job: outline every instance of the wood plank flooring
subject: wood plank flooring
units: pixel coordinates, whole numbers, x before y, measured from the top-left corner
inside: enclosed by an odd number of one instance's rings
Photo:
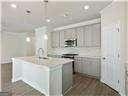
[[[74,77],[74,85],[72,89],[65,94],[65,96],[120,96],[117,92],[106,85],[102,83],[97,79],[90,77],[86,75],[80,74],[75,74]]]
[[[98,80],[94,78],[90,77],[86,75],[80,74],[79,75],[78,73],[74,75],[73,78],[74,81],[73,86],[64,96],[120,96],[117,92],[106,85],[102,83]],[[10,65],[2,65],[2,71],[5,71],[3,72],[2,73],[3,76],[2,80],[3,85],[5,85],[7,86],[4,86],[3,91],[3,92],[7,92],[9,93],[8,96],[43,96],[45,95],[41,93],[28,85],[22,81],[19,81],[15,83],[11,84],[10,81],[11,81],[10,78],[11,76],[10,75],[12,71],[12,68],[10,68]],[[0,94],[0,96],[7,96],[7,94],[5,95]],[[4,80],[5,79],[7,80]]]

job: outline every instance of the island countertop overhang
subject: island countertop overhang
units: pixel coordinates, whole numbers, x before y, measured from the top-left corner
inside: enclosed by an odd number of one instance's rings
[[[48,68],[53,68],[59,66],[63,66],[61,65],[66,64],[70,62],[73,62],[74,60],[66,58],[55,58],[49,57],[46,59],[40,59],[35,56],[32,56],[28,57],[20,57],[12,58],[13,61],[14,59],[17,60],[22,60],[22,61],[30,63],[35,64],[41,67],[42,66],[44,66]]]

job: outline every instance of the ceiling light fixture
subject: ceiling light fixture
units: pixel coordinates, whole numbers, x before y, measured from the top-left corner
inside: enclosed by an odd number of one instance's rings
[[[48,0],[44,0],[44,18],[46,21],[47,22],[51,22],[50,18],[49,20],[48,17],[48,11],[47,13],[48,9]]]
[[[46,40],[48,40],[48,37],[46,33],[44,36],[45,41]]]
[[[90,6],[89,5],[85,5],[84,8],[86,10],[90,8]]]
[[[11,4],[12,9],[13,8],[17,8],[17,5],[15,4]]]

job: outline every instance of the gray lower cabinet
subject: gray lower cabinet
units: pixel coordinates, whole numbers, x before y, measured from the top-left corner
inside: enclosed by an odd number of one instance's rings
[[[98,78],[100,78],[100,65],[101,63],[100,58],[95,58],[81,57],[76,57],[75,60],[75,71],[81,73],[89,75],[94,76]]]
[[[126,79],[126,96],[128,96],[128,74],[126,70],[126,78],[125,78]],[[126,69],[127,70],[127,69]]]
[[[64,64],[62,70],[62,93],[64,94],[68,89],[72,87],[73,83],[73,78],[72,69],[72,62],[70,62],[71,64]]]
[[[75,72],[77,72],[82,73],[82,69],[83,65],[82,62],[83,62],[82,58],[75,58],[74,63]]]

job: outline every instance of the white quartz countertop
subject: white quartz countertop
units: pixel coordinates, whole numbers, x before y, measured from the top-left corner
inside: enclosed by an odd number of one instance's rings
[[[92,58],[96,58],[100,59],[101,57],[101,55],[99,54],[79,54],[76,56],[74,57],[83,57]],[[48,54],[52,56],[52,55],[55,56],[53,55],[58,56],[62,56],[62,54]]]
[[[23,60],[23,61],[35,64],[39,65],[43,65],[47,67],[54,67],[60,65],[66,64],[73,61],[73,60],[66,58],[58,58],[46,57],[49,59],[40,59],[34,56],[30,57],[21,57],[13,58],[11,59],[16,59]]]
[[[84,55],[80,54],[77,56],[75,57],[81,57],[94,58],[101,58],[101,56],[99,55]]]

